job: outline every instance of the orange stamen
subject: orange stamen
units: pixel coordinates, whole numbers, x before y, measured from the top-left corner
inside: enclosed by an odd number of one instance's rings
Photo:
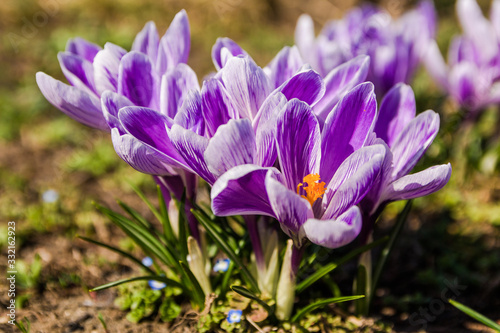
[[[303,182],[308,184],[304,187],[302,182],[297,185],[297,194],[300,194],[300,188],[303,188],[306,193],[306,196],[302,195],[300,196],[304,198],[310,203],[311,207],[314,202],[318,199],[322,197],[326,190],[325,186],[325,182],[319,182],[320,178],[320,174],[309,174],[303,178]]]

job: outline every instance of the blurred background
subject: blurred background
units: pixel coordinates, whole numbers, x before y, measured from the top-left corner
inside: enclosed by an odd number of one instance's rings
[[[132,267],[113,254],[76,239],[75,235],[85,235],[129,249],[133,246],[94,209],[93,200],[117,209],[116,199],[122,200],[147,216],[148,211],[133,192],[129,184],[138,186],[153,197],[155,188],[150,177],[136,172],[116,156],[108,134],[85,127],[61,113],[45,100],[35,83],[35,73],[40,70],[66,83],[57,60],[57,53],[64,50],[67,39],[78,36],[100,45],[110,41],[129,50],[135,36],[147,21],[154,20],[161,36],[178,10],[186,9],[191,25],[191,50],[189,64],[201,79],[214,70],[210,55],[211,48],[217,37],[229,37],[239,43],[263,68],[284,45],[293,45],[294,28],[299,14],[308,13],[314,18],[317,33],[327,20],[340,17],[358,1],[313,0],[309,1],[261,0],[251,1],[237,0],[145,1],[121,0],[9,0],[0,2],[0,182],[0,244],[2,251],[1,272],[6,266],[7,221],[16,221],[16,256],[20,264],[18,282],[18,317],[28,316],[35,332],[103,331],[96,317],[99,310],[107,319],[111,332],[160,332],[164,327],[150,323],[132,324],[125,319],[125,313],[111,307],[115,290],[90,296],[86,291],[90,287],[133,274]],[[498,175],[498,111],[496,107],[488,109],[475,125],[468,151],[458,151],[452,136],[460,119],[455,107],[449,103],[422,68],[412,85],[416,95],[418,111],[433,109],[441,114],[442,129],[420,166],[452,162],[454,170],[450,183],[436,195],[416,200],[413,211],[381,282],[374,313],[397,331],[416,331],[423,326],[410,321],[412,314],[431,307],[450,283],[459,283],[457,299],[495,319],[500,318],[500,204],[500,179]],[[431,313],[425,330],[446,332],[453,326],[455,332],[481,330],[479,326],[443,303],[443,308]],[[436,2],[439,21],[437,40],[441,50],[447,50],[452,35],[460,33],[454,10],[454,0]],[[414,1],[389,0],[378,2],[395,17],[414,5]],[[379,232],[383,235],[405,203],[397,203],[390,206],[380,222]],[[8,301],[6,280],[0,279],[0,324],[11,330],[4,312]],[[490,7],[489,1],[479,1],[485,11]]]

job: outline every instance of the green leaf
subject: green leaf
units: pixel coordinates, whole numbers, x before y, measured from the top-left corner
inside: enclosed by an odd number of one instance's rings
[[[490,319],[470,308],[454,300],[450,299],[449,298],[449,303],[453,305],[455,307],[469,316],[490,328],[498,332],[500,332],[500,325]]]
[[[222,251],[224,251],[229,258],[240,268],[241,273],[251,285],[251,289],[255,292],[260,292],[257,282],[245,265],[241,262],[239,258],[234,251],[223,238],[221,234],[218,233],[214,227],[212,222],[205,216],[197,210],[192,209],[191,211],[210,236]]]
[[[233,269],[234,271],[235,266],[233,261],[230,261],[229,266],[227,271],[223,273],[223,278],[221,283],[220,284],[220,296],[221,294],[224,298],[226,294],[229,287],[230,279],[232,275]]]
[[[173,199],[176,201],[177,207],[179,211],[179,236],[178,243],[180,246],[180,250],[182,258],[184,261],[188,254],[188,250],[187,239],[189,234],[187,217],[185,211],[186,189],[184,189],[181,200],[180,201]]]
[[[149,267],[144,265],[141,260],[140,260],[136,258],[130,254],[117,248],[100,242],[83,236],[79,236],[77,237],[83,240],[97,245],[106,248],[123,256],[138,264],[139,265],[150,273],[154,275],[157,273],[154,271]]]
[[[144,280],[148,280],[146,281],[153,280],[163,282],[170,286],[174,287],[183,288],[183,286],[178,282],[168,278],[164,276],[156,275],[151,275],[147,276],[143,276],[128,278],[112,282],[93,288],[89,290],[90,292],[103,290],[106,289],[117,286],[127,283]]]
[[[256,295],[249,290],[241,286],[234,285],[230,287],[233,291],[247,298],[251,299],[255,301],[259,304],[267,311],[269,315],[273,315],[274,311],[272,307],[262,300]]]
[[[119,200],[117,200],[117,203],[134,219],[138,222],[145,227],[149,229],[151,228],[151,224],[143,217],[140,215],[141,214],[126,204]]]
[[[189,268],[184,262],[181,261],[179,262],[185,274],[193,287],[194,291],[195,301],[200,307],[200,309],[202,309],[204,305],[205,298],[205,294],[198,281],[192,272]]]
[[[387,241],[390,238],[387,236],[378,240],[354,250],[349,253],[336,262],[330,263],[321,267],[314,273],[296,285],[296,293],[300,293],[306,289],[315,282],[323,277],[344,263],[354,258],[360,254],[373,248]]]
[[[166,202],[161,189],[159,185],[157,185],[158,200],[160,209],[161,217],[162,215],[161,224],[162,222],[164,236],[167,243],[174,243],[176,240],[175,234],[174,234],[168,213],[168,209],[166,206]]]
[[[367,286],[366,282],[367,278],[367,271],[364,265],[359,265],[355,284],[356,293],[365,295]],[[367,306],[366,302],[366,298],[362,300],[358,300],[355,302],[356,312],[359,315],[366,315]]]
[[[326,299],[318,301],[307,306],[301,309],[292,317],[291,321],[294,322],[298,322],[303,316],[312,311],[323,306],[330,304],[355,300],[365,297],[364,295],[357,295],[353,296],[350,296],[331,298]]]
[[[379,279],[387,261],[387,259],[393,248],[394,248],[395,242],[401,231],[411,209],[412,205],[412,200],[408,200],[403,210],[399,215],[397,219],[396,225],[394,227],[389,240],[383,249],[374,271],[373,275],[372,284],[368,298],[367,304],[369,309],[371,301],[373,298]]]
[[[129,184],[131,187],[136,193],[143,201],[148,207],[158,220],[161,224],[162,218],[162,217],[160,213],[158,211],[147,198],[141,190],[137,187],[131,184]]]

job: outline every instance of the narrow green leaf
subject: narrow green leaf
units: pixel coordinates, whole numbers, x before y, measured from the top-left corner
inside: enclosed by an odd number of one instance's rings
[[[158,200],[160,209],[160,212],[162,217],[161,221],[163,228],[163,232],[165,239],[166,243],[174,243],[176,240],[168,213],[168,209],[166,206],[166,202],[161,189],[159,185],[157,185]]]
[[[312,311],[323,306],[330,304],[344,302],[348,301],[355,300],[365,297],[364,295],[357,295],[353,296],[350,296],[331,298],[326,299],[318,301],[307,306],[301,309],[292,317],[291,321],[294,322],[298,322],[303,316]]]
[[[343,257],[339,260],[335,262],[327,264],[320,268],[314,273],[296,285],[296,293],[300,293],[306,289],[311,285],[344,263],[354,258],[360,254],[373,248],[387,241],[390,238],[387,236],[364,246],[356,249],[352,251]]]
[[[481,314],[474,310],[454,300],[450,299],[449,298],[449,303],[453,305],[455,307],[469,316],[490,328],[498,332],[500,332],[500,325],[494,321]]]
[[[176,200],[176,202],[179,212],[179,236],[178,243],[180,248],[181,256],[184,261],[188,254],[188,250],[187,239],[189,234],[187,217],[185,211],[186,189],[184,189],[181,200],[180,201]]]
[[[198,281],[190,269],[184,262],[180,261],[179,263],[181,266],[186,276],[189,280],[194,290],[195,300],[195,301],[200,307],[200,309],[202,309],[204,305],[205,298],[205,294]]]
[[[210,220],[197,210],[192,209],[191,211],[210,236],[222,251],[224,251],[229,258],[238,266],[242,274],[250,284],[252,290],[259,293],[260,292],[257,281],[255,279],[248,270],[246,266],[241,262],[239,258],[234,251],[215,229],[214,230],[213,224]]]
[[[77,237],[83,240],[97,245],[106,248],[123,256],[138,264],[139,265],[150,273],[154,275],[157,273],[154,271],[149,267],[144,265],[141,260],[140,260],[128,253],[117,248],[100,242],[83,236],[79,236]]]
[[[147,198],[143,192],[137,187],[131,184],[129,184],[134,191],[143,201],[148,207],[158,220],[160,223],[162,219],[162,218],[161,214],[158,211]]]
[[[367,271],[364,265],[359,265],[356,279],[355,284],[356,293],[365,295],[367,286],[366,282],[367,278]],[[356,314],[359,315],[366,315],[367,304],[366,303],[366,299],[362,299],[355,301]]]
[[[107,216],[143,249],[143,251],[151,255],[154,255],[166,265],[172,268],[178,267],[178,272],[182,271],[177,261],[176,252],[171,250],[167,244],[163,244],[151,234],[150,230],[138,225],[126,217],[111,210],[103,206],[96,204],[97,209]]]
[[[232,275],[232,273],[235,267],[235,265],[233,261],[230,261],[229,266],[227,271],[222,274],[224,274],[223,277],[222,281],[220,285],[220,295],[224,295],[225,296],[228,290],[229,286],[230,279]]]
[[[403,210],[399,215],[397,219],[396,225],[394,227],[389,240],[382,251],[379,259],[376,266],[373,274],[372,285],[370,291],[370,295],[368,295],[368,311],[374,295],[379,279],[387,261],[387,259],[393,248],[394,248],[395,242],[401,231],[411,209],[412,205],[412,200],[408,200]]]
[[[234,285],[230,287],[233,291],[247,298],[251,299],[255,301],[259,304],[267,311],[269,315],[273,315],[274,311],[272,307],[262,300],[259,297],[249,290],[241,286]]]
[[[151,228],[151,224],[143,217],[140,215],[141,214],[126,204],[119,200],[117,200],[117,203],[134,219],[145,227],[149,229]]]
[[[153,280],[163,282],[170,286],[177,287],[183,289],[185,288],[179,283],[171,279],[165,277],[165,276],[156,275],[152,275],[150,276],[142,276],[124,279],[105,284],[91,289],[89,290],[90,292],[103,290],[123,284],[142,280]]]

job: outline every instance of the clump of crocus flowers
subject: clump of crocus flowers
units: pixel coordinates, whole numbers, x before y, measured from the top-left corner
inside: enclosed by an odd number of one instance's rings
[[[196,73],[186,64],[190,47],[189,24],[185,10],[178,13],[161,40],[153,23],[149,22],[137,36],[130,52],[108,42],[103,48],[81,39],[72,39],[58,58],[69,85],[60,82],[43,73],[37,73],[37,82],[47,100],[74,119],[86,125],[110,132],[113,145],[118,155],[136,170],[153,176],[163,194],[168,210],[175,210],[174,201],[179,202],[189,226],[187,234],[181,225],[176,225],[176,237],[187,236],[187,256],[181,259],[199,284],[205,296],[217,288],[211,285],[215,274],[231,274],[235,258],[210,262],[206,249],[205,233],[223,232],[224,227],[199,225],[200,209],[197,193],[200,180],[210,186],[210,206],[215,216],[239,216],[252,244],[252,253],[248,261],[252,266],[251,274],[257,281],[253,288],[258,289],[263,298],[276,304],[276,318],[286,320],[292,317],[295,288],[305,248],[310,245],[333,249],[352,243],[364,229],[369,234],[376,219],[387,203],[397,200],[407,200],[432,193],[442,188],[450,179],[451,167],[447,164],[409,174],[436,136],[439,128],[439,115],[430,109],[417,115],[413,90],[407,85],[422,57],[422,47],[427,47],[434,35],[434,14],[432,4],[423,1],[418,8],[395,21],[385,12],[370,6],[354,9],[343,20],[330,22],[316,39],[308,16],[300,17],[296,32],[297,46],[285,47],[263,69],[245,51],[229,38],[218,38],[211,52],[216,71],[200,82]],[[176,279],[168,274],[149,279],[152,288],[163,288]],[[278,259],[280,245],[277,226],[289,237],[284,258]],[[241,310],[231,310],[226,318],[230,323],[240,322]],[[151,270],[152,260],[142,266]],[[377,96],[382,101],[377,108]]]

